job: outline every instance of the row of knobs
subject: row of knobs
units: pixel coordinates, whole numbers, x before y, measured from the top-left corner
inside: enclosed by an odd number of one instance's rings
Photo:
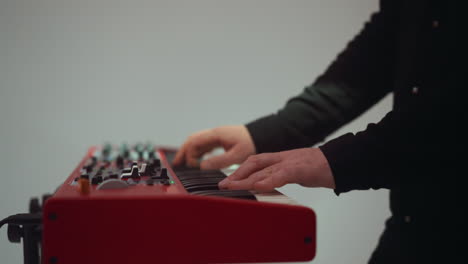
[[[139,180],[143,176],[149,176],[153,179],[162,179],[160,180],[169,179],[168,176],[167,168],[161,168],[161,163],[159,159],[154,159],[148,163],[144,163],[138,168],[137,162],[132,162],[130,166],[121,170],[120,179],[128,179]],[[117,179],[119,178],[116,170],[109,170],[105,176],[102,175],[106,167],[102,166],[96,173],[96,174],[91,180],[91,184],[100,184],[103,180],[112,179]],[[80,178],[84,178],[89,180],[90,176],[89,173],[92,171],[96,164],[96,160],[91,159],[83,168],[87,171],[81,175]],[[124,160],[122,160],[116,163],[118,167],[122,168]]]

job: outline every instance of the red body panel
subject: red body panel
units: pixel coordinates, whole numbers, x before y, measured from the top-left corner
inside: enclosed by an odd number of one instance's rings
[[[307,207],[224,198],[189,195],[175,178],[175,184],[168,186],[150,186],[140,185],[121,190],[96,190],[93,186],[89,194],[84,195],[79,192],[77,187],[69,184],[78,174],[83,161],[66,181],[51,198],[47,200],[44,211],[43,248],[43,263],[50,263],[51,259],[57,263],[76,264],[108,263],[112,264],[135,263],[141,264],[152,263],[217,263],[305,261],[313,259],[316,249],[316,217],[314,212]],[[164,157],[164,153],[160,151],[162,163],[170,169]],[[91,148],[88,155],[93,154]]]

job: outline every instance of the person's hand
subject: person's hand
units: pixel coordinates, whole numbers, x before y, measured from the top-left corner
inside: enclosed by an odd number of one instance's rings
[[[262,191],[270,191],[274,189],[290,183],[296,183],[308,187],[318,187],[335,188],[335,184],[333,176],[327,160],[319,148],[304,148],[287,151],[274,153],[267,153],[251,156],[231,175],[219,183],[220,189],[244,189]]]
[[[255,154],[255,147],[252,139],[246,127],[242,125],[236,125],[234,126],[223,126],[198,132],[189,136],[188,138],[176,154],[173,163],[174,166],[187,165],[191,167],[196,167],[200,166],[201,169],[219,169],[227,167],[233,164],[243,163],[249,156]],[[225,153],[205,160],[198,164],[200,157],[217,147],[224,147]]]

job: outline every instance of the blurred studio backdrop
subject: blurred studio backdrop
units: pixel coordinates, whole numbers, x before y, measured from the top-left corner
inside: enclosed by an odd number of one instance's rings
[[[189,134],[199,130],[225,124],[242,124],[281,108],[288,98],[297,94],[323,72],[336,55],[361,28],[372,12],[378,9],[378,0],[317,0],[313,1],[245,0],[228,1],[206,0],[0,0],[0,191],[0,218],[27,210],[29,198],[53,191],[71,173],[90,145],[106,142],[129,143],[152,141],[157,144],[179,146]],[[388,213],[388,191],[357,191],[337,196],[330,190],[305,188],[291,185],[281,188],[284,193],[316,211],[318,218],[318,242],[317,255],[313,263],[365,263],[376,244]],[[392,99],[389,95],[367,113],[335,133],[331,138],[349,131],[360,131],[368,122],[378,122],[391,107]],[[22,263],[22,246],[8,243],[5,227],[0,232],[0,262],[7,264]]]

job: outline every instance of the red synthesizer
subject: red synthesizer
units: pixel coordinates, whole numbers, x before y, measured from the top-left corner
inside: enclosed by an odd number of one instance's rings
[[[230,171],[213,170],[205,171],[191,168],[171,167],[171,161],[176,153],[173,149],[144,144],[115,146],[108,144],[91,148],[81,162],[55,193],[43,201],[41,209],[36,199],[30,206],[30,211],[40,215],[40,226],[34,228],[32,219],[6,220],[1,224],[9,223],[8,234],[10,241],[17,242],[23,238],[25,263],[32,264],[42,258],[42,264],[86,264],[99,263],[119,264],[136,263],[140,264],[161,263],[236,263],[306,261],[314,259],[316,249],[316,216],[312,209],[297,204],[279,192],[261,193],[246,191],[220,190],[217,185]],[[34,254],[36,247],[40,252]]]

